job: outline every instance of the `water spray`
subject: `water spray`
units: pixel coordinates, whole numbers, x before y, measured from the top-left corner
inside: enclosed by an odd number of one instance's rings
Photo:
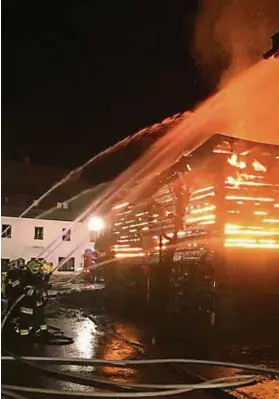
[[[173,122],[179,115],[178,113],[171,118],[168,118],[160,124],[155,124],[141,130],[137,132],[130,136],[127,136],[123,139],[111,146],[107,148],[91,158],[86,162],[80,166],[76,168],[70,172],[61,180],[56,183],[48,190],[38,199],[32,204],[23,212],[19,216],[19,218],[24,217],[34,206],[38,206],[41,202],[44,199],[52,192],[87,167],[103,157],[109,155],[118,150],[125,147],[134,140],[138,139],[147,134],[150,134],[157,130],[159,126],[167,125]],[[6,233],[7,229],[2,233],[2,237]]]

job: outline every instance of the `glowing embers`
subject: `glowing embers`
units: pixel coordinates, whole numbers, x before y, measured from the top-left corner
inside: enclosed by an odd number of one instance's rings
[[[207,221],[211,220],[215,220],[216,216],[215,214],[208,214],[210,215],[206,215],[195,217],[186,218],[186,223],[194,223]]]
[[[267,215],[268,213],[269,212],[263,211],[254,211],[254,215]]]
[[[225,241],[224,243],[225,247],[253,248],[263,248],[270,249],[279,248],[279,242],[278,238],[279,234],[279,229],[267,229],[262,226],[246,226],[230,224],[225,224]],[[262,238],[264,237],[275,237],[273,238]]]
[[[141,252],[139,253],[116,253],[115,256],[117,258],[130,258],[141,257],[145,256],[145,253]]]
[[[209,197],[213,198],[215,195],[214,186],[209,186],[201,188],[192,191],[190,198],[188,206],[186,208],[186,214],[184,218],[185,225],[184,229],[187,235],[192,235],[189,229],[189,225],[195,225],[201,229],[203,225],[210,225],[215,224],[216,220],[215,210],[216,212],[216,206]]]
[[[209,197],[213,197],[215,194],[215,192],[211,191],[212,192],[202,194],[197,196],[191,196],[190,200],[189,200],[190,202],[199,200]]]
[[[117,258],[129,258],[134,257],[132,258],[145,256],[145,253],[143,252],[143,248],[139,247],[130,247],[130,244],[116,244],[113,246],[114,256]]]
[[[214,189],[214,186],[209,186],[207,187],[195,190],[190,194],[194,195],[206,192]]]
[[[125,226],[121,229],[123,230],[132,228],[146,225],[149,223],[147,222],[139,222],[141,223],[136,223],[128,225],[129,226]],[[129,221],[125,223],[128,223],[126,224],[131,223],[131,221],[129,222]],[[135,220],[132,221],[135,222]],[[131,231],[130,229],[129,231]]]
[[[226,141],[223,141],[223,142],[219,144],[214,148],[213,153],[226,154],[231,154],[232,152],[230,143]]]
[[[225,243],[225,247],[236,247],[240,248],[263,249],[279,249],[279,242],[275,243],[269,243],[271,244],[265,243],[260,243],[260,242],[255,240],[255,243],[242,241],[238,243],[230,242],[228,239]]]
[[[229,224],[225,224],[225,235],[241,236],[245,236],[249,235],[254,236],[279,236],[279,229],[271,229],[273,228],[267,229],[262,226],[248,226]]]
[[[249,181],[245,180],[246,176],[240,174],[235,178],[231,176],[227,177],[225,183],[227,184],[231,184],[235,187],[237,188],[242,185],[243,186],[266,187],[270,186],[268,187],[278,186],[278,185],[267,183],[253,181]],[[257,178],[257,176],[254,177]]]
[[[129,202],[126,202],[119,204],[113,207],[113,210],[116,210],[124,208],[129,205]]]
[[[204,207],[191,210],[190,212],[191,216],[193,214],[200,214],[208,212],[216,209],[216,206],[214,205],[209,205]]]
[[[255,171],[264,172],[268,171],[267,170],[267,168],[262,164],[258,161],[256,160],[254,160],[252,164]]]
[[[273,202],[274,200],[274,198],[266,197],[262,197],[246,196],[228,195],[224,197],[226,198],[224,199],[229,200],[233,200],[250,201],[256,201],[269,202]]]
[[[136,242],[140,241],[140,238],[130,238],[128,239],[118,239],[118,243],[127,242]]]
[[[136,247],[131,247],[127,246],[123,247],[118,245],[114,245],[114,251],[119,252],[138,252],[142,251],[142,248]]]

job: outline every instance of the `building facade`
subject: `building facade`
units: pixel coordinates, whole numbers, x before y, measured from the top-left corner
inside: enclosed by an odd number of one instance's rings
[[[21,257],[27,261],[33,258],[44,258],[56,265],[61,264],[57,271],[59,273],[67,273],[76,271],[83,267],[83,259],[84,251],[93,245],[87,225],[89,217],[93,216],[89,213],[77,223],[73,223],[92,203],[101,193],[106,186],[104,183],[93,188],[82,175],[77,174],[66,180],[58,187],[41,200],[41,196],[59,181],[61,181],[70,172],[63,169],[33,164],[29,159],[24,159],[23,162],[9,161],[2,160],[2,194],[1,221],[2,225],[1,246],[1,262],[2,270],[5,270],[9,261]],[[28,209],[27,213],[20,217]]]
[[[73,222],[64,221],[13,217],[2,216],[2,240],[1,256],[2,270],[4,270],[10,260],[22,257],[27,261],[33,258],[44,258],[53,263],[54,267],[59,264],[61,265],[56,272],[72,272],[83,268],[83,257],[85,249],[91,247],[90,236],[86,222],[73,224]]]

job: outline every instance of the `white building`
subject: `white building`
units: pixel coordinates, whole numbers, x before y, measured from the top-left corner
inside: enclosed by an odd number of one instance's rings
[[[21,257],[27,261],[33,258],[44,258],[56,265],[67,258],[68,258],[58,272],[58,273],[78,270],[83,267],[83,255],[86,248],[92,247],[92,243],[90,243],[90,233],[88,229],[87,223],[76,223],[74,226],[73,222],[65,221],[14,217],[2,216],[2,226],[1,253],[2,265],[7,264],[9,260]]]

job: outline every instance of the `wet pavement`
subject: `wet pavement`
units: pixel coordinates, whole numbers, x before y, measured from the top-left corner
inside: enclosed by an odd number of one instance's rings
[[[48,311],[48,324],[59,328],[64,331],[65,335],[74,337],[75,341],[72,345],[62,346],[47,346],[35,344],[31,346],[19,344],[16,349],[21,355],[80,358],[114,360],[160,358],[191,358],[223,360],[277,367],[279,366],[279,345],[274,335],[259,340],[254,333],[253,339],[236,342],[230,342],[226,340],[216,342],[208,332],[193,335],[185,326],[154,324],[151,319],[144,322],[132,322],[109,317],[97,303],[95,308],[88,306],[90,295],[90,287],[86,291],[70,293],[51,301]],[[152,365],[128,369],[108,367],[83,367],[72,365],[68,366],[51,366],[63,371],[69,371],[89,376],[93,374],[119,382],[170,383],[197,383],[197,375],[207,378],[216,378],[228,375],[232,370],[201,367],[188,367],[173,365]],[[98,388],[87,387],[68,382],[55,380],[35,374],[31,371],[14,362],[2,362],[2,383],[41,387],[80,392],[99,390]],[[252,387],[244,388],[230,393],[231,396],[239,398],[279,398],[279,381],[266,379],[262,379],[260,383]],[[219,391],[196,391],[188,394],[189,397],[200,399],[226,397]],[[73,304],[80,308],[73,310]]]

